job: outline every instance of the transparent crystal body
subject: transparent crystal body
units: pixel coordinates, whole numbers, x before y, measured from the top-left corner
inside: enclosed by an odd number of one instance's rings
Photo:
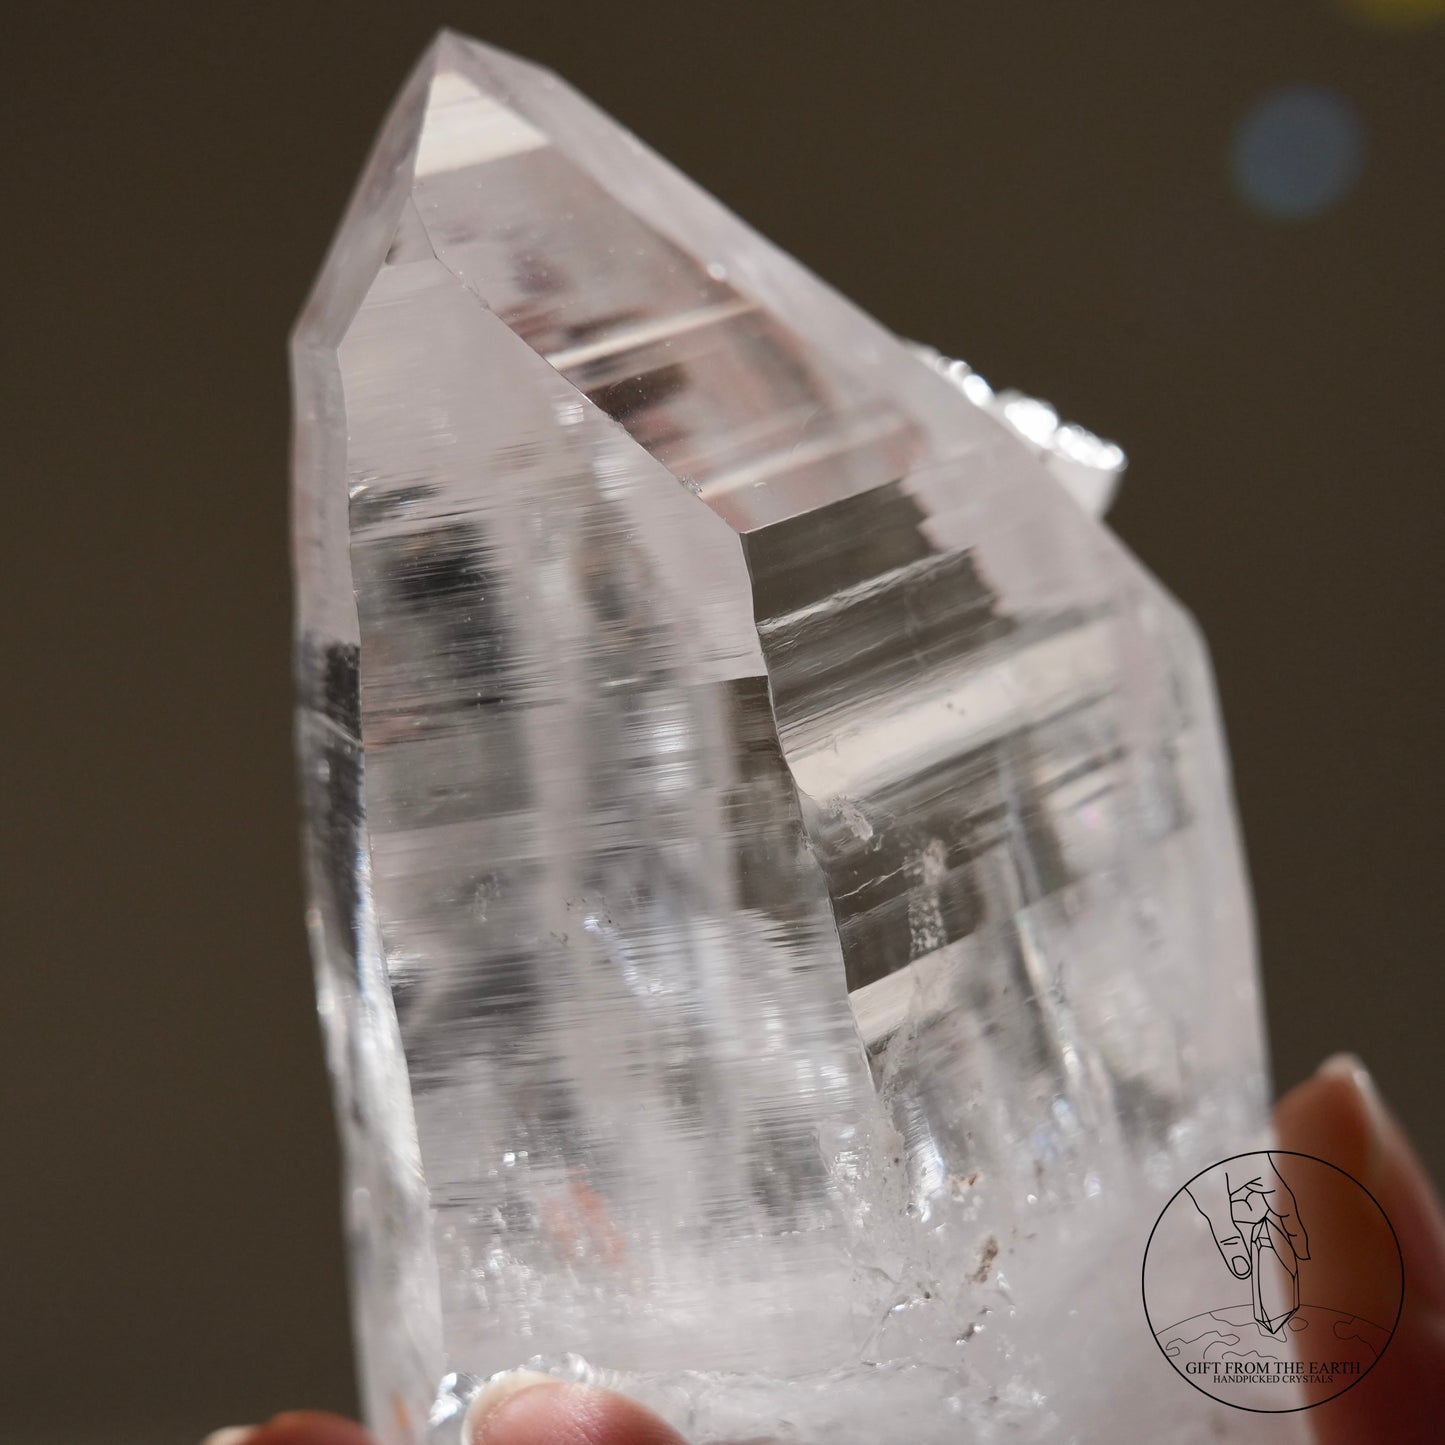
[[[466,1396],[485,1375],[530,1360],[632,1389],[696,1439],[1073,1441],[1146,1421],[1153,1440],[1250,1439],[1251,1418],[1196,1397],[1154,1355],[1137,1296],[1147,1225],[1183,1178],[1263,1136],[1265,1079],[1247,897],[1206,656],[1187,616],[1026,446],[922,359],[711,200],[547,72],[452,35],[440,38],[396,102],[295,337],[299,715],[314,957],[345,1148],[358,1342],[367,1412],[384,1445],[455,1440]]]

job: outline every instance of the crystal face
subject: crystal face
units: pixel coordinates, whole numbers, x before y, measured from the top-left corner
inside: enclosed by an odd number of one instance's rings
[[[943,374],[763,240],[547,72],[469,41],[443,35],[397,100],[295,336],[299,716],[314,957],[345,1148],[358,1344],[367,1414],[385,1445],[457,1440],[459,1412],[480,1378],[531,1360],[629,1388],[696,1439],[1070,1441],[1146,1420],[1154,1440],[1251,1439],[1252,1417],[1181,1396],[1142,1323],[1137,1276],[1150,1221],[1183,1178],[1264,1137],[1265,1079],[1247,897],[1206,658],[1190,620],[1041,459]]]

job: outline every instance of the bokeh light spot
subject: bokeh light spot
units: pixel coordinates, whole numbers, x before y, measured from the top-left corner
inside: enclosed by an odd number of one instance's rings
[[[1242,120],[1235,135],[1231,160],[1234,185],[1244,200],[1255,209],[1274,218],[1300,219],[1322,214],[1340,201],[1358,179],[1364,160],[1366,138],[1354,107],[1344,96],[1326,87],[1300,86],[1273,90],[1257,103]]]

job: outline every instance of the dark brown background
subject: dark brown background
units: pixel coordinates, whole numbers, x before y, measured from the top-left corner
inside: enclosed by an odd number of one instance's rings
[[[900,331],[966,357],[997,382],[1030,387],[1129,447],[1133,468],[1114,518],[1124,536],[1200,615],[1216,652],[1258,896],[1278,1083],[1292,1084],[1332,1049],[1366,1056],[1438,1171],[1445,1157],[1436,1093],[1441,1010],[1437,555],[1440,538],[1445,24],[1394,32],[1319,3],[781,3],[293,4],[204,6],[45,3],[11,8],[5,48],[7,367],[15,419],[4,429],[8,606],[6,933],[0,1216],[0,1438],[18,1445],[189,1445],[208,1428],[300,1402],[346,1407],[351,1397],[332,1139],[302,936],[289,749],[284,337],[393,89],[440,21],[550,62],[760,227]],[[1369,147],[1361,182],[1334,210],[1309,222],[1270,222],[1239,201],[1228,180],[1230,138],[1246,110],[1275,85],[1333,85],[1358,107]]]

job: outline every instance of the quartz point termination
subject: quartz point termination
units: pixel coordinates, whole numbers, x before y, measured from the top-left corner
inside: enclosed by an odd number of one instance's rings
[[[345,1149],[356,1324],[365,1407],[383,1445],[455,1444],[466,1398],[488,1374],[529,1361],[628,1388],[697,1440],[749,1437],[844,1442],[1091,1439],[1145,1421],[1152,1440],[1248,1439],[1252,1418],[1186,1392],[1153,1353],[1136,1297],[1147,1224],[1182,1178],[1263,1136],[1266,1089],[1247,895],[1205,653],[1187,616],[1025,444],[905,345],[765,241],[546,71],[450,34],[424,57],[387,122],[295,336],[299,716],[314,958]]]

